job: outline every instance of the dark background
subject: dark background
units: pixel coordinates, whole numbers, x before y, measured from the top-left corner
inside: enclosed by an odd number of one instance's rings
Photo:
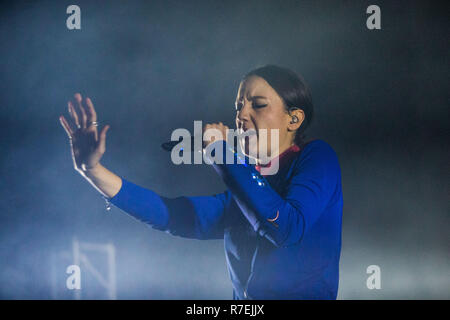
[[[58,120],[59,114],[67,115],[67,101],[77,91],[92,98],[102,125],[111,124],[103,164],[117,174],[166,196],[205,195],[223,191],[225,186],[208,165],[174,165],[160,146],[177,127],[193,131],[193,121],[222,122],[234,128],[234,101],[240,77],[252,68],[270,63],[289,67],[301,74],[311,87],[316,113],[315,121],[307,132],[309,137],[326,140],[337,152],[341,166],[344,197],[343,235],[339,299],[450,299],[448,126],[449,112],[448,76],[449,6],[439,1],[85,1],[69,1],[3,1],[0,17],[0,298],[15,299],[73,298],[73,293],[64,288],[73,240],[96,243],[112,243],[116,246],[117,298],[125,299],[231,299],[232,292],[221,241],[187,240],[154,230],[128,216],[117,208],[106,212],[103,198],[73,170],[67,137]],[[87,275],[82,282],[81,298],[105,298],[105,290]],[[366,286],[366,267],[377,264],[381,269],[381,290],[369,290]],[[71,3],[81,7],[81,30],[68,30],[66,9]],[[381,30],[368,30],[366,9],[371,3],[381,7]],[[99,256],[90,256],[100,270],[106,266]],[[51,260],[62,252],[69,257]]]

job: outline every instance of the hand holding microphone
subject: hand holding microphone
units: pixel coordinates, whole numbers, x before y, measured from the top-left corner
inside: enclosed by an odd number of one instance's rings
[[[204,135],[203,144],[203,148],[205,148],[210,144],[215,141],[220,140],[227,140],[227,136],[229,128],[221,122],[217,123],[209,124],[204,125],[203,132],[203,137]]]
[[[221,122],[217,123],[207,124],[203,127],[202,136],[198,138],[202,139],[203,150],[211,143],[218,140],[227,140],[227,135],[229,128]],[[171,152],[174,147],[183,141],[181,137],[178,141],[171,141],[163,143],[161,146],[164,150]],[[195,150],[195,146],[194,142],[196,137],[192,136],[190,141],[191,151],[193,152],[198,151],[202,150]]]

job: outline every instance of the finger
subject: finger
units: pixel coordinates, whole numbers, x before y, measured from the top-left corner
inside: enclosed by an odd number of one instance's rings
[[[72,139],[74,133],[72,129],[64,117],[64,116],[61,115],[59,118],[60,122],[62,126],[66,132],[70,140],[71,139]]]
[[[95,109],[91,100],[88,96],[85,100],[86,102],[87,107],[86,109],[88,120],[87,127],[88,125],[89,130],[92,130],[95,134],[95,140],[98,141],[98,133],[97,126],[93,125],[92,123],[97,121],[97,115]]]
[[[86,109],[89,123],[90,122],[94,122],[97,121],[97,115],[95,109],[91,100],[88,96],[86,99],[86,103],[87,107]]]
[[[100,133],[99,144],[98,146],[101,153],[104,153],[106,149],[106,132],[109,130],[110,126],[108,125],[106,125],[101,131]]]
[[[77,105],[79,110],[81,114],[81,126],[84,130],[86,128],[87,118],[86,112],[82,105],[82,98],[81,94],[77,93],[74,96],[77,102]]]
[[[79,118],[77,112],[76,112],[72,102],[70,100],[68,103],[68,110],[71,117],[72,117],[73,121],[77,127],[77,128],[80,127],[79,120]]]

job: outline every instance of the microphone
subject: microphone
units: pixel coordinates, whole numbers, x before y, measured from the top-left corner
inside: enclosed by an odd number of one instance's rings
[[[161,144],[161,147],[165,150],[169,152],[171,152],[176,145],[183,141],[183,138],[181,138],[177,141],[172,141],[166,142]],[[190,145],[191,147],[191,151],[193,152],[197,150],[194,150],[194,136],[192,136],[191,139]],[[198,151],[200,151],[199,149]]]
[[[183,138],[179,138],[179,140],[177,141],[169,141],[161,144],[162,149],[163,149],[166,151],[171,152],[176,145],[183,141]],[[203,148],[203,139],[202,142],[202,147],[200,150],[196,150],[194,147],[194,143],[195,139],[194,136],[191,136],[191,143],[190,141],[191,152],[197,152],[195,151],[202,152]],[[234,145],[237,145],[236,142],[237,137],[234,137]],[[183,151],[183,149],[180,150]]]

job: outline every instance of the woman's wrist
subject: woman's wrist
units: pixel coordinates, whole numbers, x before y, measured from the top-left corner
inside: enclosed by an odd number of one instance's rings
[[[81,171],[83,175],[84,175],[88,178],[96,178],[101,170],[102,165],[101,165],[99,161],[95,166],[89,168],[85,166],[83,166]]]
[[[117,175],[105,168],[102,164],[98,163],[97,165],[84,171],[80,171],[81,175],[96,189],[103,195],[107,197],[111,198],[120,191],[122,183],[121,177]]]

